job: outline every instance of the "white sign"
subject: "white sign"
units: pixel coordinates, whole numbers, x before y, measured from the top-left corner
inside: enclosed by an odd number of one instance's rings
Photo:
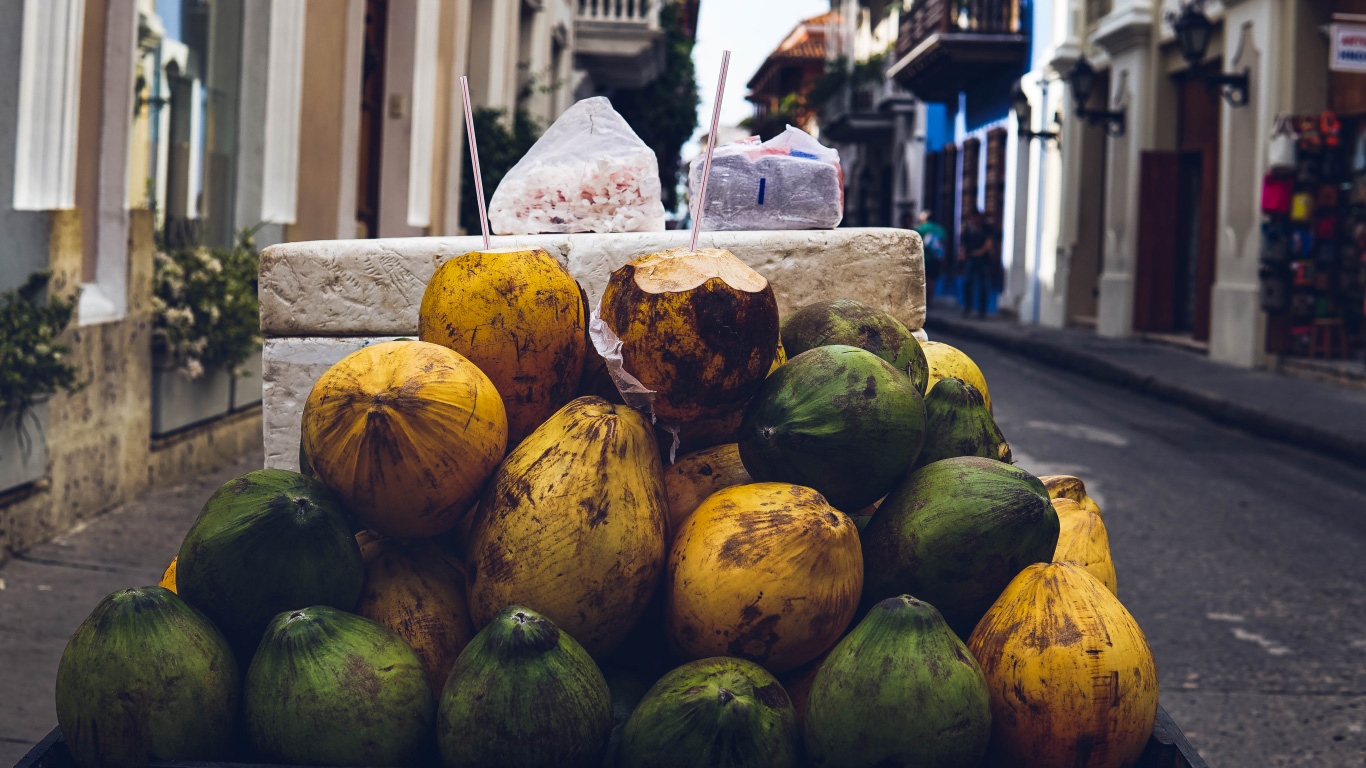
[[[1331,43],[1330,70],[1342,72],[1366,72],[1366,25],[1356,24],[1334,23],[1331,27]]]

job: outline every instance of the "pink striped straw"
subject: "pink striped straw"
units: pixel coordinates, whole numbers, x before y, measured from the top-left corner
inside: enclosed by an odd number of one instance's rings
[[[475,134],[467,76],[462,76],[461,81],[465,118],[467,126],[467,137],[473,173],[478,200],[478,208],[482,230],[484,247],[487,251],[490,247],[490,239],[488,222]]]
[[[693,231],[690,250],[695,253],[698,236],[700,232],[712,156],[715,143],[729,59],[731,54],[730,50],[724,50],[722,60],[721,71],[714,104],[713,114],[706,152],[704,167],[694,219]]]

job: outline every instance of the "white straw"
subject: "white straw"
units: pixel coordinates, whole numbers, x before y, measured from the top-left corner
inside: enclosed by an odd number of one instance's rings
[[[465,117],[467,126],[467,138],[469,147],[473,173],[478,200],[478,207],[485,251],[490,248],[489,228],[482,184],[482,176],[478,156],[467,76],[461,76],[461,82]]]
[[[712,156],[715,143],[724,88],[731,52],[727,49],[723,54],[720,77],[715,98],[713,113],[706,151],[704,166],[694,219],[694,224],[690,250],[695,253],[698,236],[700,232]]]

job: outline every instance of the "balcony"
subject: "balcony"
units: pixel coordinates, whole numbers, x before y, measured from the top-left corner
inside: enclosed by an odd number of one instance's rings
[[[890,78],[868,84],[845,82],[833,96],[820,109],[821,135],[837,142],[859,142],[875,139],[894,130],[896,113],[914,110],[915,99]]]
[[[663,35],[659,21],[660,6],[664,0],[575,0],[577,6],[575,22],[575,67],[587,71],[596,86],[630,88],[639,88],[656,78],[663,64]]]
[[[1019,69],[1026,61],[1029,46],[1021,0],[916,0],[914,7],[903,16],[896,48],[896,59],[889,72],[900,84],[923,100],[934,102],[950,101],[977,82],[1006,70]]]

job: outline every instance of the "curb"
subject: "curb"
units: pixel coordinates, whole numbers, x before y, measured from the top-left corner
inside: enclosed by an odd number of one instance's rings
[[[1257,436],[1288,444],[1345,462],[1366,462],[1366,441],[1356,440],[1314,425],[1287,419],[1277,414],[1246,406],[1197,389],[1177,385],[1153,376],[1141,374],[1092,354],[1036,339],[1009,336],[982,329],[973,324],[927,318],[925,328],[930,331],[939,331],[983,342],[1000,349],[1098,380],[1138,392],[1162,401],[1178,405],[1220,424],[1237,428]]]

